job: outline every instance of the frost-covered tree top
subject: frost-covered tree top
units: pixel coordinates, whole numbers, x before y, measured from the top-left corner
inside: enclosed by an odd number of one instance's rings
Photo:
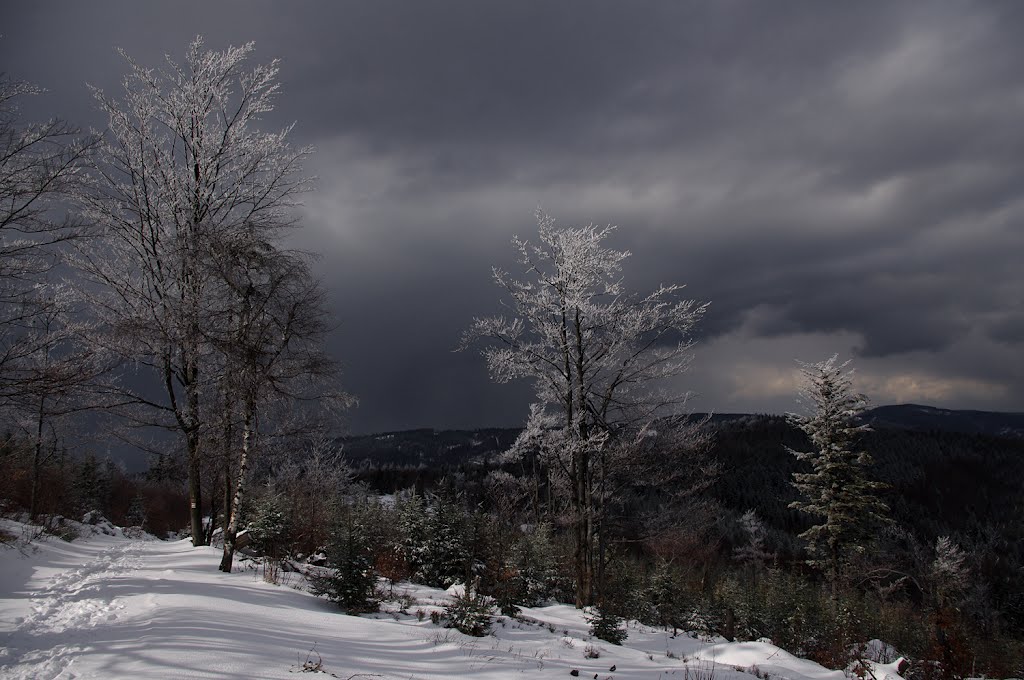
[[[493,269],[494,280],[506,291],[510,316],[475,318],[463,344],[484,339],[483,352],[494,380],[503,382],[525,377],[535,382],[540,403],[559,406],[570,418],[585,418],[602,427],[625,418],[649,417],[685,400],[685,394],[654,391],[660,381],[685,373],[691,359],[691,330],[707,309],[707,304],[679,298],[680,285],[664,285],[644,296],[627,292],[622,281],[622,263],[631,253],[607,247],[605,241],[616,231],[612,226],[557,227],[554,218],[537,211],[538,235],[534,242],[517,237],[512,240],[526,275],[521,280],[498,268]]]
[[[866,424],[857,423],[857,417],[867,408],[868,400],[866,396],[853,391],[854,369],[850,368],[852,359],[838,364],[838,353],[828,359],[815,363],[799,362],[802,381],[798,396],[798,402],[805,410],[807,414],[789,414],[789,421],[806,433],[816,449],[823,452],[830,448],[835,450],[850,446],[860,433],[870,429]]]
[[[273,231],[293,222],[290,210],[297,194],[309,188],[309,179],[300,176],[302,161],[312,150],[291,148],[287,140],[291,127],[269,133],[257,129],[262,115],[272,110],[279,91],[277,60],[247,69],[245,64],[255,48],[252,42],[220,51],[204,49],[203,38],[197,38],[189,45],[183,65],[168,56],[163,69],[144,68],[122,51],[129,67],[120,101],[94,88],[99,107],[109,116],[104,148],[93,171],[92,191],[83,196],[86,214],[110,231],[133,243],[174,236],[193,240],[198,236],[216,234],[219,239],[239,231]]]
[[[291,128],[267,133],[258,128],[262,116],[273,108],[279,90],[277,61],[251,67],[245,66],[254,49],[253,43],[221,50],[207,50],[201,37],[190,43],[182,64],[168,56],[162,69],[145,68],[122,52],[129,66],[120,100],[96,89],[94,95],[109,120],[85,190],[79,196],[84,215],[98,227],[104,238],[81,249],[76,263],[83,273],[100,285],[91,296],[107,324],[121,330],[107,338],[128,358],[167,367],[180,374],[195,367],[201,316],[210,314],[214,304],[210,281],[220,275],[219,259],[228,254],[275,249],[281,229],[294,223],[292,209],[299,194],[310,187],[310,179],[301,175],[301,164],[311,149],[290,147],[287,138]],[[174,348],[187,348],[178,367]],[[192,377],[178,376],[183,385],[193,381]]]

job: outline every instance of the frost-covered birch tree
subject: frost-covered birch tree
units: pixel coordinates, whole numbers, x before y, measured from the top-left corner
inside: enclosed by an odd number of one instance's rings
[[[187,460],[193,543],[203,544],[200,476],[208,409],[204,401],[205,388],[214,377],[208,369],[213,351],[202,332],[211,310],[214,272],[211,263],[221,243],[254,238],[271,243],[280,231],[294,222],[289,210],[299,193],[307,189],[309,181],[301,175],[301,161],[311,150],[289,146],[289,127],[273,133],[258,130],[258,121],[273,108],[279,90],[277,61],[248,69],[245,63],[255,48],[252,43],[219,51],[205,49],[201,37],[190,43],[183,65],[168,57],[162,69],[145,68],[124,54],[129,66],[121,100],[95,90],[96,99],[109,120],[98,157],[92,167],[89,188],[80,197],[85,214],[101,231],[103,239],[81,252],[76,263],[99,292],[90,297],[107,332],[100,340],[126,360],[156,375],[162,387],[162,398],[125,390],[125,396],[147,412],[150,423],[177,431],[183,437]]]
[[[600,570],[602,487],[614,444],[656,418],[680,412],[687,393],[669,389],[668,381],[686,372],[691,360],[691,331],[708,305],[679,299],[680,285],[664,285],[646,296],[627,293],[621,276],[622,264],[631,253],[608,248],[605,243],[615,227],[557,227],[553,218],[537,211],[538,237],[535,243],[516,237],[513,241],[526,276],[520,280],[495,267],[493,277],[504,290],[511,315],[475,319],[463,339],[463,346],[480,341],[492,378],[501,383],[523,378],[534,381],[537,399],[519,446],[538,449],[565,492],[572,525],[577,606],[593,604]]]
[[[814,517],[817,523],[799,536],[806,541],[810,558],[809,563],[824,572],[835,593],[839,580],[852,552],[863,552],[872,540],[876,529],[888,521],[888,506],[877,496],[883,484],[871,480],[868,469],[873,459],[857,445],[860,435],[871,428],[857,420],[868,404],[866,396],[853,392],[853,369],[848,369],[851,360],[838,364],[838,354],[829,359],[811,364],[800,362],[803,382],[798,399],[808,411],[806,415],[789,414],[790,422],[806,434],[811,444],[810,451],[788,450],[800,460],[810,464],[811,472],[794,472],[794,485],[803,498],[789,505]]]
[[[333,405],[344,407],[353,402],[350,396],[333,390],[327,379],[336,376],[335,363],[324,353],[322,342],[330,327],[323,291],[304,258],[298,254],[281,251],[257,240],[241,240],[227,245],[216,256],[218,296],[218,309],[211,319],[214,332],[210,340],[222,356],[221,385],[227,407],[226,420],[236,414],[240,425],[240,443],[237,469],[232,470],[232,457],[225,459],[225,475],[229,482],[225,492],[225,513],[224,550],[220,570],[231,572],[240,509],[245,499],[247,472],[255,450],[260,418],[273,400],[329,400]],[[233,439],[228,433],[225,440],[230,445]]]

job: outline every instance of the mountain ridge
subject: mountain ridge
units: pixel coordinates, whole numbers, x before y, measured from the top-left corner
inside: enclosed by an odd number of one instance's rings
[[[941,431],[953,431],[965,433],[996,434],[1001,431],[1012,432],[1014,436],[1024,436],[1024,412],[990,411],[971,409],[950,409],[916,403],[877,405],[865,410],[864,419],[871,424],[908,429],[935,429]],[[378,439],[413,433],[487,433],[520,431],[518,427],[482,426],[475,428],[440,428],[422,427],[366,433],[345,436],[344,440]],[[787,415],[767,412],[695,412],[691,415],[695,418],[710,417],[712,421],[726,421],[749,417]],[[992,423],[1001,423],[994,430]]]
[[[1016,438],[1024,438],[1024,412],[1001,412],[959,409],[945,409],[921,404],[902,404],[900,405],[885,405],[872,408],[865,412],[864,420],[873,426],[889,427],[922,431],[955,432],[965,434],[980,434]]]
[[[423,428],[347,436],[341,439],[347,458],[353,462],[373,459],[376,464],[408,464],[414,460],[429,467],[443,460],[450,462],[498,455],[510,447],[522,428],[483,427],[475,429],[445,429]],[[920,404],[877,405],[862,414],[863,421],[875,429],[905,430],[917,432],[933,432],[1024,439],[1024,413],[939,408]],[[693,413],[694,418],[710,417],[711,425],[725,424],[745,419],[778,418],[780,414],[758,413]]]

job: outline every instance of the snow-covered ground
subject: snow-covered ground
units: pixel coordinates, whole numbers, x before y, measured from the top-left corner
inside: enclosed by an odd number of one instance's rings
[[[416,602],[388,603],[381,614],[359,617],[343,615],[333,604],[302,591],[296,574],[289,585],[271,585],[245,569],[228,575],[217,571],[220,553],[211,547],[193,548],[188,541],[166,542],[128,538],[118,529],[67,542],[51,537],[18,547],[0,546],[0,678],[287,678],[301,672],[340,678],[429,679],[474,678],[565,678],[577,670],[578,677],[623,680],[751,680],[754,672],[783,680],[843,680],[843,674],[793,656],[767,642],[704,642],[682,635],[674,638],[662,630],[631,626],[628,640],[620,647],[589,638],[582,614],[570,606],[559,605],[523,610],[523,621],[499,619],[490,637],[473,638],[433,624],[428,614],[444,605],[446,592],[412,585],[396,588]],[[892,665],[875,665],[876,680],[898,679]],[[24,525],[4,520],[0,527],[15,536],[29,531]]]

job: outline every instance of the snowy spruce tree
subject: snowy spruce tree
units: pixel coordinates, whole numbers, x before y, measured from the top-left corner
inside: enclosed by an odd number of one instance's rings
[[[644,598],[649,605],[650,609],[644,622],[663,627],[667,629],[672,628],[674,635],[679,624],[683,620],[686,604],[684,595],[681,585],[681,576],[672,563],[661,558],[655,567],[646,590]]]
[[[222,293],[214,297],[206,339],[219,354],[219,378],[227,454],[223,462],[228,483],[224,499],[231,499],[225,509],[224,548],[220,570],[231,572],[236,538],[239,525],[239,509],[246,497],[247,470],[258,450],[259,424],[277,402],[319,402],[344,408],[353,402],[348,395],[330,390],[328,379],[336,377],[334,363],[323,350],[323,342],[330,327],[324,292],[305,258],[280,251],[268,243],[249,244],[235,243],[217,253],[215,260],[217,275],[210,286]],[[240,434],[236,441],[230,436],[233,430]]]
[[[935,558],[932,562],[928,580],[930,584],[936,606],[942,608],[953,605],[966,593],[970,585],[970,570],[966,562],[968,557],[961,548],[948,536],[941,536],[936,540],[935,549]]]
[[[765,544],[766,534],[766,529],[763,522],[754,509],[748,509],[740,518],[739,523],[743,533],[743,542],[734,549],[733,556],[739,562],[750,567],[756,573],[760,572],[762,568],[776,556],[768,551]]]
[[[877,495],[884,485],[870,479],[868,469],[872,462],[870,456],[858,447],[859,435],[870,428],[857,420],[866,407],[868,398],[852,391],[853,370],[848,368],[850,361],[839,364],[837,354],[828,359],[811,365],[800,362],[803,382],[798,399],[809,412],[805,415],[789,414],[790,421],[806,434],[811,446],[809,451],[790,450],[799,460],[809,464],[812,472],[794,472],[794,485],[802,497],[789,506],[813,516],[817,523],[799,536],[807,542],[810,564],[823,572],[832,587],[833,598],[837,593],[838,582],[852,553],[863,552],[872,541],[876,528],[888,522],[888,508]]]
[[[377,587],[377,574],[373,567],[370,543],[367,539],[365,522],[360,508],[349,508],[343,511],[326,551],[328,574],[313,579],[314,592],[326,596],[347,612],[356,613],[378,611]]]
[[[447,627],[454,628],[467,635],[475,637],[482,637],[489,634],[495,607],[492,599],[479,592],[479,579],[475,583],[464,588],[462,592],[453,595],[449,603],[445,606],[443,617]]]
[[[628,631],[623,627],[624,619],[606,607],[594,607],[586,614],[586,619],[590,625],[589,631],[592,636],[615,645],[620,645],[628,636]]]

